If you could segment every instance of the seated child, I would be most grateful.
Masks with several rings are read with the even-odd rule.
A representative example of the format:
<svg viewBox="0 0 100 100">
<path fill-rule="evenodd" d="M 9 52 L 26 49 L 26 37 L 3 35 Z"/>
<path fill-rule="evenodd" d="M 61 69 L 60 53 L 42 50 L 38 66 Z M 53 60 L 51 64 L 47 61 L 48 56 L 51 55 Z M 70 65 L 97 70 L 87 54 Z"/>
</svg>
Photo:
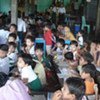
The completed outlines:
<svg viewBox="0 0 100 100">
<path fill-rule="evenodd" d="M 17 63 L 18 69 L 20 73 L 21 79 L 22 79 L 24 83 L 26 83 L 30 90 L 31 89 L 33 91 L 37 91 L 42 89 L 42 87 L 41 83 L 39 79 L 33 70 L 33 69 L 31 68 L 35 66 L 32 66 L 33 60 L 32 62 L 32 57 L 28 54 L 23 54 L 18 57 L 18 62 Z"/>
<path fill-rule="evenodd" d="M 55 58 L 59 61 L 63 60 L 61 61 L 63 61 L 64 58 L 63 51 L 65 43 L 66 42 L 62 39 L 59 39 L 57 42 L 56 46 L 57 46 L 56 50 L 51 52 L 53 53 L 51 54 L 55 55 L 54 58 L 55 60 Z"/>
<path fill-rule="evenodd" d="M 7 57 L 8 49 L 8 45 L 4 44 L 1 44 L 0 47 L 0 72 L 4 72 L 5 74 L 9 74 L 9 69 L 10 65 L 9 62 L 9 58 Z"/>
<path fill-rule="evenodd" d="M 71 77 L 79 77 L 79 75 L 76 70 L 77 65 L 78 65 L 77 61 L 74 61 L 73 57 L 73 53 L 72 52 L 68 52 L 64 55 L 68 68 L 64 69 L 66 68 L 61 69 L 64 71 L 66 71 L 66 78 L 64 79 Z"/>
<path fill-rule="evenodd" d="M 95 92 L 94 86 L 95 86 L 96 70 L 96 69 L 94 65 L 92 64 L 87 64 L 82 66 L 82 71 L 81 76 L 83 80 L 84 78 L 85 82 L 86 89 L 85 93 L 89 95 L 90 94 L 94 94 Z"/>
<path fill-rule="evenodd" d="M 35 55 L 34 59 L 37 60 L 42 63 L 45 68 L 50 68 L 51 66 L 51 64 L 48 58 L 44 56 L 42 48 L 38 47 L 36 47 L 35 50 Z"/>
<path fill-rule="evenodd" d="M 11 100 L 9 99 L 16 100 L 32 100 L 28 93 L 28 89 L 21 80 L 17 79 L 9 79 L 7 75 L 5 73 L 1 72 L 0 73 L 0 100 Z M 5 94 L 6 92 L 6 96 Z"/>
<path fill-rule="evenodd" d="M 58 92 L 55 92 L 52 98 L 52 100 L 87 100 L 85 96 L 85 86 L 84 81 L 80 78 L 75 77 L 71 77 L 67 79 L 64 84 L 62 89 L 57 91 Z"/>
<path fill-rule="evenodd" d="M 74 60 L 77 60 L 78 54 L 78 50 L 77 52 L 78 45 L 77 41 L 73 40 L 72 42 L 71 40 L 70 50 L 73 54 L 74 56 Z"/>
<path fill-rule="evenodd" d="M 26 45 L 24 53 L 25 51 L 26 53 L 32 55 L 30 56 L 34 57 L 34 44 L 35 38 L 31 37 L 33 36 L 28 35 L 25 39 L 25 43 Z"/>
<path fill-rule="evenodd" d="M 11 33 L 10 35 L 9 33 L 8 40 L 8 44 L 9 42 L 13 42 L 18 43 L 16 41 L 17 35 L 15 33 Z"/>
<path fill-rule="evenodd" d="M 97 45 L 96 49 L 95 62 L 97 68 L 100 72 L 100 42 L 98 42 Z"/>
<path fill-rule="evenodd" d="M 9 59 L 10 65 L 10 67 L 12 67 L 16 64 L 17 60 L 17 54 L 15 50 L 16 50 L 16 43 L 12 42 L 9 42 L 8 46 L 9 46 L 8 54 L 7 55 Z"/>
<path fill-rule="evenodd" d="M 79 31 L 77 34 L 77 38 L 78 44 L 81 48 L 83 45 L 83 41 L 84 43 L 83 36 L 83 31 Z"/>
<path fill-rule="evenodd" d="M 78 70 L 81 75 L 82 70 L 82 66 L 89 63 L 89 64 L 93 62 L 93 60 L 94 60 L 92 55 L 88 52 L 83 52 L 80 56 L 78 69 Z"/>
<path fill-rule="evenodd" d="M 36 67 L 35 65 L 34 71 L 37 75 L 39 78 L 43 87 L 44 86 L 46 85 L 46 76 L 45 69 L 42 63 L 38 61 L 34 60 L 36 63 Z"/>
</svg>

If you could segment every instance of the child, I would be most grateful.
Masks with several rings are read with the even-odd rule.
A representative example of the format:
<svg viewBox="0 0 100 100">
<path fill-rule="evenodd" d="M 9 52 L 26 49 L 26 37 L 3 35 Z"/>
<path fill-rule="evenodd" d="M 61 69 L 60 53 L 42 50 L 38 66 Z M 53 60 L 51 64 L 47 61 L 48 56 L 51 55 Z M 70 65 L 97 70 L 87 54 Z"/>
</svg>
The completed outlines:
<svg viewBox="0 0 100 100">
<path fill-rule="evenodd" d="M 68 78 L 64 84 L 64 85 L 61 91 L 60 90 L 54 93 L 53 98 L 52 96 L 52 100 L 87 100 L 85 96 L 85 86 L 84 82 L 81 78 L 71 77 L 69 78 Z"/>
<path fill-rule="evenodd" d="M 31 98 L 28 93 L 28 88 L 24 85 L 22 81 L 18 79 L 9 79 L 9 78 L 5 73 L 1 72 L 0 73 L 0 100 L 11 100 L 9 99 L 16 100 L 31 100 Z M 6 92 L 6 96 L 5 94 Z"/>
<path fill-rule="evenodd" d="M 15 50 L 16 50 L 16 43 L 12 42 L 9 42 L 9 48 L 7 56 L 8 56 L 10 64 L 10 68 L 11 68 L 16 64 L 17 60 L 17 54 Z"/>
<path fill-rule="evenodd" d="M 10 33 L 12 34 L 9 34 L 8 38 L 8 42 L 13 42 L 18 43 L 16 41 L 17 35 L 14 33 Z"/>
<path fill-rule="evenodd" d="M 80 47 L 84 46 L 83 45 L 84 40 L 83 42 L 83 37 L 82 33 L 84 32 L 80 31 L 77 33 L 77 40 Z"/>
<path fill-rule="evenodd" d="M 50 54 L 52 45 L 52 33 L 49 25 L 45 25 L 44 30 L 44 38 L 46 42 L 46 49 L 48 56 Z"/>
<path fill-rule="evenodd" d="M 62 62 L 64 58 L 63 53 L 63 51 L 65 43 L 66 42 L 62 39 L 59 39 L 57 42 L 57 47 L 56 51 L 55 51 L 51 53 L 55 54 L 56 57 L 57 55 L 57 59 L 58 61 L 62 60 Z M 55 58 L 55 57 L 54 56 L 54 58 Z"/>
<path fill-rule="evenodd" d="M 94 94 L 95 92 L 94 85 L 95 87 L 95 80 L 94 80 L 96 77 L 96 69 L 94 65 L 92 64 L 87 64 L 82 66 L 82 71 L 81 76 L 83 80 L 84 78 L 85 82 L 86 90 L 86 94 L 90 95 L 88 94 Z"/>
<path fill-rule="evenodd" d="M 98 70 L 100 71 L 100 42 L 97 43 L 95 58 L 95 63 Z"/>
<path fill-rule="evenodd" d="M 19 73 L 20 71 L 21 78 L 23 81 L 23 82 L 27 84 L 30 90 L 31 89 L 33 91 L 37 91 L 42 89 L 42 86 L 40 81 L 35 73 L 32 68 L 33 67 L 35 66 L 32 66 L 33 60 L 32 62 L 32 57 L 28 54 L 23 54 L 19 56 L 18 59 L 17 65 L 18 67 Z"/>
<path fill-rule="evenodd" d="M 9 62 L 9 58 L 7 57 L 8 49 L 8 45 L 4 44 L 1 44 L 0 47 L 0 72 L 4 72 L 5 74 L 9 74 L 9 69 L 10 65 Z"/>
<path fill-rule="evenodd" d="M 78 54 L 77 49 L 78 45 L 77 41 L 73 41 L 75 40 L 71 41 L 70 50 L 73 54 L 74 56 L 74 60 L 77 60 Z"/>
<path fill-rule="evenodd" d="M 16 41 L 18 44 L 19 38 L 17 34 L 17 25 L 15 24 L 11 24 L 10 27 L 9 32 L 10 30 L 10 35 L 12 33 L 16 34 Z"/>
<path fill-rule="evenodd" d="M 92 55 L 88 52 L 83 52 L 80 56 L 79 63 L 78 70 L 81 74 L 82 70 L 82 66 L 86 64 L 91 64 L 93 61 L 94 60 Z"/>
<path fill-rule="evenodd" d="M 95 57 L 96 51 L 96 41 L 92 41 L 90 45 L 90 52 L 93 57 Z M 94 60 L 95 60 L 95 59 L 94 58 Z"/>
<path fill-rule="evenodd" d="M 51 66 L 51 64 L 47 57 L 46 58 L 43 54 L 43 52 L 42 48 L 38 47 L 36 47 L 35 51 L 35 55 L 34 59 L 37 60 L 42 63 L 45 68 L 50 68 Z"/>
<path fill-rule="evenodd" d="M 26 53 L 32 55 L 30 56 L 34 57 L 34 44 L 35 38 L 29 35 L 25 38 L 26 48 L 25 46 L 25 51 Z"/>
</svg>

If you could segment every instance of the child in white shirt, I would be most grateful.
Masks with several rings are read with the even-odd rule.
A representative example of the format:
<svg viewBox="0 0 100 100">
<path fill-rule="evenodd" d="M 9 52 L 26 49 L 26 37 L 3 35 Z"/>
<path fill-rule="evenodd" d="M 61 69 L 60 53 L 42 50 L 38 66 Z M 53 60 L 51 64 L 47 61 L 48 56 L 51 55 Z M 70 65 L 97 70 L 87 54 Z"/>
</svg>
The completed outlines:
<svg viewBox="0 0 100 100">
<path fill-rule="evenodd" d="M 1 44 L 0 47 L 0 72 L 4 72 L 5 74 L 9 74 L 9 69 L 10 65 L 9 62 L 9 58 L 7 57 L 8 49 L 8 45 L 4 44 Z"/>
<path fill-rule="evenodd" d="M 20 73 L 21 78 L 23 81 L 23 82 L 27 84 L 29 88 L 30 89 L 34 91 L 36 91 L 41 90 L 42 86 L 40 80 L 39 79 L 33 70 L 33 69 L 31 68 L 36 66 L 32 65 L 33 61 L 32 62 L 32 57 L 28 54 L 23 54 L 18 57 L 18 62 L 17 63 L 18 69 Z"/>
</svg>

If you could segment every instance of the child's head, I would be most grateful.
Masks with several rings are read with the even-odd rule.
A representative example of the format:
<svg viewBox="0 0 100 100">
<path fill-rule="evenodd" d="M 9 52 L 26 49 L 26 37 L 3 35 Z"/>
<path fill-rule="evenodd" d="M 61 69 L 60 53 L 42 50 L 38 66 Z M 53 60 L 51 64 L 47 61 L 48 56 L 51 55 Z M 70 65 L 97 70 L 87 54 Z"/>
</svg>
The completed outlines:
<svg viewBox="0 0 100 100">
<path fill-rule="evenodd" d="M 66 42 L 62 39 L 59 39 L 57 42 L 57 47 L 62 48 L 60 47 L 64 47 L 65 43 Z"/>
<path fill-rule="evenodd" d="M 97 48 L 96 46 L 97 51 L 100 51 L 100 42 L 98 42 L 97 44 Z"/>
<path fill-rule="evenodd" d="M 0 47 L 0 58 L 3 58 L 7 56 L 8 50 L 8 45 L 4 44 L 1 44 Z"/>
<path fill-rule="evenodd" d="M 0 73 L 0 87 L 4 86 L 9 78 L 8 77 L 5 73 L 1 72 Z"/>
<path fill-rule="evenodd" d="M 30 47 L 32 47 L 34 44 L 35 38 L 32 36 L 28 35 L 25 39 L 26 45 Z"/>
<path fill-rule="evenodd" d="M 82 36 L 84 33 L 82 30 L 78 32 L 77 35 L 78 36 Z"/>
<path fill-rule="evenodd" d="M 90 49 L 96 49 L 96 41 L 92 41 L 90 45 Z"/>
<path fill-rule="evenodd" d="M 94 60 L 92 55 L 88 52 L 83 52 L 80 57 L 79 62 L 79 64 L 83 66 L 85 64 L 92 63 L 93 61 Z"/>
<path fill-rule="evenodd" d="M 17 25 L 15 24 L 11 24 L 10 27 L 10 29 L 9 29 L 11 33 L 16 33 L 17 29 Z"/>
<path fill-rule="evenodd" d="M 45 32 L 50 30 L 51 28 L 49 24 L 47 24 L 46 26 L 45 24 L 44 30 Z"/>
<path fill-rule="evenodd" d="M 14 33 L 10 33 L 12 34 L 9 34 L 8 38 L 8 42 L 16 42 L 17 35 Z"/>
<path fill-rule="evenodd" d="M 8 47 L 9 45 L 9 50 L 7 51 L 11 53 L 15 52 L 16 48 L 16 43 L 14 42 L 9 42 Z"/>
<path fill-rule="evenodd" d="M 73 40 L 72 42 L 71 40 L 70 50 L 73 52 L 77 50 L 78 45 L 77 41 Z"/>
<path fill-rule="evenodd" d="M 85 86 L 84 81 L 80 78 L 75 77 L 71 77 L 67 79 L 62 89 L 62 96 L 63 100 L 82 100 L 82 99 L 85 94 Z"/>
<path fill-rule="evenodd" d="M 81 78 L 84 79 L 92 78 L 95 79 L 96 71 L 96 69 L 94 65 L 92 64 L 85 64 L 87 65 L 83 65 L 82 68 Z"/>
<path fill-rule="evenodd" d="M 64 56 L 68 63 L 68 61 L 73 61 L 73 53 L 71 52 L 67 52 L 67 54 L 66 52 Z"/>
<path fill-rule="evenodd" d="M 35 50 L 35 55 L 38 57 L 42 57 L 43 55 L 43 49 L 39 47 L 36 47 Z"/>
<path fill-rule="evenodd" d="M 21 68 L 26 67 L 30 65 L 32 65 L 32 59 L 31 55 L 23 53 L 24 54 L 19 55 L 17 63 L 18 68 Z"/>
</svg>

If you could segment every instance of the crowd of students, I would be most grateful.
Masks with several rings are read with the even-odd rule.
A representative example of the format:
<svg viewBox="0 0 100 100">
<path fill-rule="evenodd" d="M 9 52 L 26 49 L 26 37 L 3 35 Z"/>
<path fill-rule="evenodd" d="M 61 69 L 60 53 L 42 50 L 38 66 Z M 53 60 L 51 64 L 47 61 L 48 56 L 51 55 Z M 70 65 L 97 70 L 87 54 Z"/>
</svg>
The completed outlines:
<svg viewBox="0 0 100 100">
<path fill-rule="evenodd" d="M 95 86 L 99 89 L 98 94 L 100 91 L 100 41 L 98 37 L 98 39 L 89 41 L 89 42 L 85 41 L 84 36 L 84 31 L 79 31 L 74 37 L 74 35 L 71 31 L 70 27 L 67 26 L 61 23 L 56 25 L 50 21 L 50 15 L 48 18 L 48 13 L 44 15 L 38 13 L 35 17 L 30 19 L 31 18 L 25 17 L 23 20 L 19 15 L 20 19 L 24 21 L 23 22 L 19 21 L 18 25 L 14 24 L 11 24 L 7 26 L 7 30 L 5 30 L 6 26 L 2 25 L 1 24 L 0 31 L 0 92 L 0 96 L 1 100 L 6 100 L 10 99 L 10 96 L 13 97 L 13 100 L 31 100 L 29 94 L 31 94 L 31 91 L 40 91 L 48 84 L 47 79 L 47 70 L 51 70 L 53 66 L 50 61 L 49 57 L 47 56 L 52 56 L 53 61 L 58 64 L 60 62 L 65 61 L 68 67 L 65 66 L 68 73 L 66 73 L 66 80 L 62 89 L 54 93 L 52 100 L 87 100 L 86 96 L 84 95 L 95 94 L 95 90 L 94 88 Z M 45 40 L 46 44 L 46 51 L 44 51 L 42 46 L 38 44 L 35 44 L 35 39 L 37 38 L 42 38 Z M 8 91 L 6 96 L 5 93 L 6 91 Z M 69 43 L 65 42 L 69 40 Z M 12 76 L 10 74 L 13 72 Z M 30 23 L 34 21 L 34 23 Z M 24 27 L 22 26 L 25 25 Z"/>
</svg>

